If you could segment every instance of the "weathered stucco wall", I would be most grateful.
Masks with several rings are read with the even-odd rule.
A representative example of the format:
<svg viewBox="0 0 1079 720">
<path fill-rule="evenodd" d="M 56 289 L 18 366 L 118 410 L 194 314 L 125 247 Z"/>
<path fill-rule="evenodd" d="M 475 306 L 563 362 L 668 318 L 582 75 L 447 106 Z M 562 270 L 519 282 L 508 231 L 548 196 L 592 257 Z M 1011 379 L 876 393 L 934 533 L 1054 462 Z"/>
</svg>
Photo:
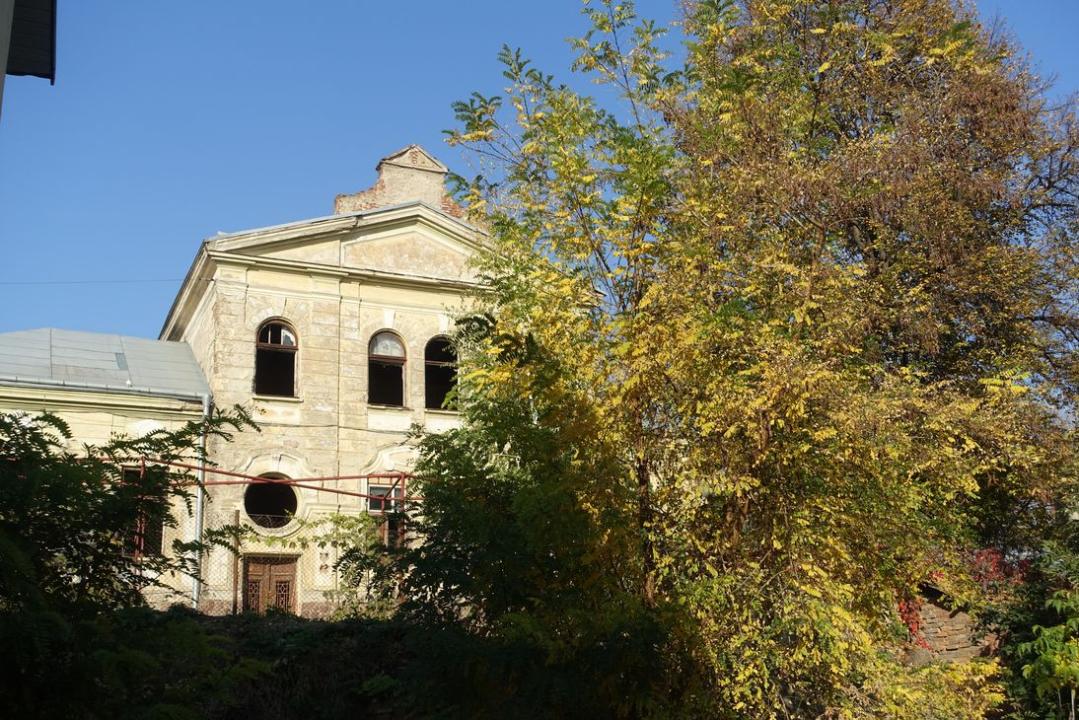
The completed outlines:
<svg viewBox="0 0 1079 720">
<path fill-rule="evenodd" d="M 407 471 L 413 458 L 405 436 L 414 423 L 441 430 L 457 424 L 457 413 L 425 409 L 424 350 L 429 340 L 451 333 L 454 319 L 466 307 L 465 292 L 473 281 L 470 257 L 475 249 L 464 225 L 419 206 L 327 235 L 314 228 L 310 235 L 277 240 L 273 228 L 240 237 L 230 236 L 222 243 L 209 242 L 209 250 L 222 249 L 211 261 L 201 297 L 176 324 L 176 337 L 189 342 L 208 379 L 216 407 L 241 405 L 249 409 L 262 432 L 239 432 L 230 443 L 213 440 L 209 453 L 221 469 L 252 475 L 278 473 L 292 479 Z M 333 607 L 330 598 L 339 581 L 332 567 L 337 558 L 333 550 L 298 547 L 304 525 L 330 513 L 366 513 L 366 500 L 314 489 L 296 488 L 298 521 L 274 530 L 255 526 L 245 513 L 244 484 L 211 486 L 205 516 L 208 529 L 238 522 L 251 526 L 254 536 L 243 545 L 244 554 L 296 557 L 295 609 L 306 615 L 326 614 Z M 256 334 L 268 320 L 283 320 L 297 335 L 295 397 L 267 397 L 254 394 Z M 403 408 L 368 403 L 368 345 L 373 335 L 386 329 L 398 334 L 406 349 Z M 209 612 L 230 612 L 242 604 L 243 562 L 220 548 L 206 558 L 201 608 Z M 415 169 L 383 161 L 378 204 L 441 190 L 444 169 Z M 366 494 L 370 488 L 363 479 L 322 483 L 326 487 Z M 428 162 L 424 154 L 411 162 Z"/>
<path fill-rule="evenodd" d="M 430 339 L 449 334 L 477 281 L 470 259 L 484 241 L 484 231 L 462 220 L 464 213 L 445 193 L 446 167 L 420 148 L 411 145 L 381 160 L 374 188 L 336 198 L 336 216 L 217 236 L 204 242 L 163 329 L 162 338 L 188 342 L 207 379 L 217 407 L 245 406 L 262 430 L 237 433 L 230 443 L 212 440 L 208 453 L 221 470 L 255 476 L 272 473 L 295 479 L 408 471 L 413 457 L 405 436 L 415 423 L 439 431 L 458 424 L 457 413 L 425 409 L 424 348 Z M 245 484 L 211 484 L 204 518 L 207 529 L 239 523 L 252 528 L 239 557 L 217 548 L 206 557 L 200 607 L 207 612 L 229 612 L 242 606 L 245 557 L 296 558 L 296 576 L 290 604 L 303 615 L 326 614 L 332 607 L 331 597 L 338 584 L 334 551 L 301 546 L 310 524 L 331 513 L 367 513 L 367 500 L 314 488 L 295 488 L 297 519 L 279 528 L 258 527 L 245 511 Z M 270 397 L 254 394 L 257 332 L 269 319 L 288 323 L 297 336 L 295 397 Z M 386 330 L 396 333 L 405 345 L 404 402 L 400 408 L 371 404 L 368 399 L 368 344 L 374 334 Z M 321 487 L 361 493 L 370 491 L 366 480 L 320 481 Z M 278 583 L 279 570 L 266 570 L 266 582 Z M 210 482 L 223 478 L 210 472 Z"/>
<path fill-rule="evenodd" d="M 453 293 L 314 280 L 308 276 L 253 268 L 222 268 L 216 287 L 212 323 L 191 326 L 193 346 L 207 343 L 196 334 L 216 331 L 210 384 L 218 407 L 240 404 L 250 409 L 262 432 L 241 432 L 228 444 L 215 440 L 209 451 L 223 469 L 254 475 L 272 472 L 295 478 L 362 474 L 408 470 L 412 453 L 405 446 L 405 434 L 412 424 L 453 425 L 456 414 L 424 408 L 424 347 L 429 340 L 448 333 L 463 301 Z M 296 398 L 255 396 L 255 335 L 264 321 L 282 319 L 295 329 L 298 338 Z M 401 337 L 406 347 L 404 407 L 371 406 L 368 402 L 368 343 L 375 333 L 390 329 Z M 336 587 L 332 551 L 287 551 L 298 556 L 297 598 L 300 612 L 317 615 L 326 611 L 326 594 Z M 236 575 L 241 570 L 226 551 L 218 550 L 208 559 L 203 609 L 225 613 L 238 604 Z M 358 513 L 365 510 L 362 499 L 299 488 L 297 518 L 311 522 L 321 514 L 337 512 Z M 246 520 L 243 485 L 211 487 L 206 515 L 208 528 Z M 247 543 L 244 552 L 274 554 L 286 552 L 279 543 L 289 532 L 255 530 L 272 541 Z M 332 482 L 331 487 L 356 492 L 368 492 L 365 481 Z"/>
<path fill-rule="evenodd" d="M 428 277 L 452 280 L 475 281 L 475 273 L 469 262 L 470 254 L 458 243 L 442 241 L 436 232 L 421 228 L 395 228 L 384 231 L 358 233 L 341 244 L 342 266 L 363 268 L 406 276 L 424 274 Z"/>
</svg>

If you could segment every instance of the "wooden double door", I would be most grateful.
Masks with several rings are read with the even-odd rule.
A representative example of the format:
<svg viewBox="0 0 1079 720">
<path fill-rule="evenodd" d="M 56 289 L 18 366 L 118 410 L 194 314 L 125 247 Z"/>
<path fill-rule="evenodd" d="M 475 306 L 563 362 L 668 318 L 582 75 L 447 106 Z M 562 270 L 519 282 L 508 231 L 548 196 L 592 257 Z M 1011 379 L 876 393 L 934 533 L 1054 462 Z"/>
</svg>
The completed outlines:
<svg viewBox="0 0 1079 720">
<path fill-rule="evenodd" d="M 263 613 L 272 608 L 284 612 L 295 612 L 297 558 L 293 556 L 246 556 L 243 565 L 243 611 Z"/>
</svg>

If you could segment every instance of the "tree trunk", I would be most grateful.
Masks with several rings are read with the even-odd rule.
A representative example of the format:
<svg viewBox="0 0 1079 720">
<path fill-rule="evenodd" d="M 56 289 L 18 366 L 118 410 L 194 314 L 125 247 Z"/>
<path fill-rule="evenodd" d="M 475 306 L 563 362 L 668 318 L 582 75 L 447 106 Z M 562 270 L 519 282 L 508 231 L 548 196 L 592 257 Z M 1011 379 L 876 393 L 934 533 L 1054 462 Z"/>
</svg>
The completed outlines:
<svg viewBox="0 0 1079 720">
<path fill-rule="evenodd" d="M 655 568 L 654 547 L 652 539 L 652 530 L 653 514 L 650 473 L 648 463 L 642 455 L 638 455 L 636 466 L 638 524 L 641 533 L 643 568 L 642 597 L 647 607 L 655 607 Z"/>
</svg>

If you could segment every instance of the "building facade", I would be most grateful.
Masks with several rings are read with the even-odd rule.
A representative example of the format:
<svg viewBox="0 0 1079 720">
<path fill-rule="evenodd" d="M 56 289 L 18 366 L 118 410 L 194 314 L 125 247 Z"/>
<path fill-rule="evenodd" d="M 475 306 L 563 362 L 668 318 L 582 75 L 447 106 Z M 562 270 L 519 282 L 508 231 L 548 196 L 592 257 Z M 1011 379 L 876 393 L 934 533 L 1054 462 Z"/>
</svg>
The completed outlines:
<svg viewBox="0 0 1079 720">
<path fill-rule="evenodd" d="M 142 340 L 150 348 L 182 349 L 203 380 L 199 390 L 213 407 L 245 406 L 261 429 L 237 433 L 229 443 L 211 438 L 207 451 L 218 472 L 207 474 L 204 503 L 179 529 L 191 540 L 212 528 L 238 524 L 247 527 L 239 555 L 217 548 L 202 559 L 202 582 L 178 589 L 172 601 L 187 600 L 209 614 L 277 608 L 313 617 L 332 613 L 339 588 L 335 551 L 300 542 L 321 517 L 385 511 L 404 490 L 400 474 L 409 470 L 413 456 L 406 439 L 413 425 L 437 431 L 455 426 L 459 418 L 444 402 L 455 381 L 454 355 L 447 338 L 478 282 L 470 261 L 486 237 L 444 191 L 447 168 L 420 147 L 411 145 L 380 160 L 376 184 L 364 192 L 336 197 L 333 215 L 276 226 L 215 236 L 202 243 L 156 341 Z M 79 441 L 103 441 L 111 430 L 139 432 L 142 422 L 179 422 L 200 417 L 206 409 L 201 401 L 145 392 L 122 394 L 123 407 L 106 393 L 70 385 L 32 388 L 23 380 L 2 389 L 7 409 L 57 409 L 64 401 L 86 408 L 87 420 L 73 423 Z M 110 368 L 114 358 L 105 353 L 101 361 Z"/>
<path fill-rule="evenodd" d="M 213 442 L 208 451 L 222 470 L 274 480 L 352 477 L 348 480 L 320 480 L 302 487 L 265 483 L 209 486 L 203 513 L 206 528 L 242 523 L 252 529 L 239 558 L 222 548 L 206 557 L 197 605 L 211 614 L 274 606 L 309 616 L 331 612 L 338 583 L 333 548 L 290 548 L 288 538 L 329 513 L 355 514 L 383 508 L 358 495 L 398 494 L 403 489 L 389 477 L 410 467 L 411 453 L 405 437 L 413 424 L 436 430 L 456 425 L 457 413 L 443 409 L 443 399 L 453 380 L 452 354 L 446 339 L 476 280 L 469 259 L 484 241 L 484 232 L 469 224 L 443 189 L 447 168 L 418 146 L 408 146 L 378 163 L 378 181 L 368 191 L 337 197 L 333 216 L 219 236 L 203 242 L 160 335 L 162 340 L 188 343 L 204 372 L 216 407 L 245 406 L 262 431 L 241 433 L 229 443 Z M 386 475 L 375 479 L 354 477 L 361 475 Z"/>
</svg>

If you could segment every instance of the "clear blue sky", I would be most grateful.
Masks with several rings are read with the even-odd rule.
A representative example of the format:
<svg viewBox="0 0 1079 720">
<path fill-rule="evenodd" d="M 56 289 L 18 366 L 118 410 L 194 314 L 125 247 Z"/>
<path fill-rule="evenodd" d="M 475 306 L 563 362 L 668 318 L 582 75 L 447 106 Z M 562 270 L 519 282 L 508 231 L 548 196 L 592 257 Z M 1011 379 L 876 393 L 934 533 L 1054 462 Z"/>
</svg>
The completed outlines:
<svg viewBox="0 0 1079 720">
<path fill-rule="evenodd" d="M 563 39 L 583 30 L 579 0 L 527 3 L 502 0 L 378 2 L 374 0 L 247 0 L 171 2 L 59 0 L 57 84 L 31 78 L 7 78 L 0 124 L 0 331 L 48 326 L 155 337 L 201 239 L 214 234 L 330 214 L 334 196 L 371 185 L 378 157 L 412 142 L 421 143 L 455 169 L 467 170 L 459 154 L 443 145 L 440 131 L 453 125 L 450 103 L 475 89 L 496 93 L 503 85 L 494 56 L 503 42 L 521 47 L 547 71 L 565 75 L 571 55 Z M 1059 95 L 1079 90 L 1079 56 L 1073 45 L 1079 22 L 1079 0 L 980 0 L 983 16 L 1002 15 L 1045 75 L 1056 75 Z M 674 17 L 679 0 L 647 0 L 637 5 L 642 14 L 667 22 Z M 86 280 L 164 280 L 168 282 L 51 285 L 13 283 Z"/>
</svg>

